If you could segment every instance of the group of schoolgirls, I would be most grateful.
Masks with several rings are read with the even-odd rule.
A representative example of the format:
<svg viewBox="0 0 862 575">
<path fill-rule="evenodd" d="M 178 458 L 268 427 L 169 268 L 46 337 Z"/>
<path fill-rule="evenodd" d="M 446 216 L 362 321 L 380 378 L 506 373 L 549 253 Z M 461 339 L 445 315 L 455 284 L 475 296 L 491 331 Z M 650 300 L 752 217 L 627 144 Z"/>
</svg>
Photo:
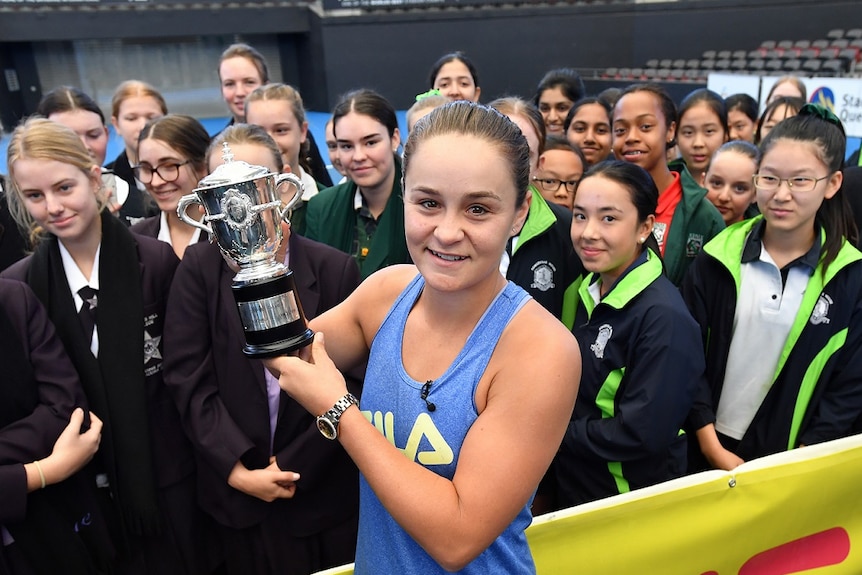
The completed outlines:
<svg viewBox="0 0 862 575">
<path fill-rule="evenodd" d="M 857 234 L 845 195 L 854 191 L 841 187 L 846 136 L 838 118 L 813 104 L 775 126 L 758 148 L 747 142 L 726 142 L 726 117 L 720 97 L 702 89 L 685 98 L 679 111 L 659 87 L 635 84 L 623 91 L 609 115 L 615 159 L 592 164 L 578 185 L 573 204 L 572 242 L 588 275 L 581 281 L 573 331 L 580 345 L 584 371 L 572 421 L 536 503 L 540 511 L 583 503 L 710 468 L 731 469 L 750 459 L 850 435 L 860 430 L 862 350 L 857 316 L 862 302 L 862 256 L 853 245 Z M 668 164 L 664 152 L 677 142 L 683 157 Z"/>
</svg>

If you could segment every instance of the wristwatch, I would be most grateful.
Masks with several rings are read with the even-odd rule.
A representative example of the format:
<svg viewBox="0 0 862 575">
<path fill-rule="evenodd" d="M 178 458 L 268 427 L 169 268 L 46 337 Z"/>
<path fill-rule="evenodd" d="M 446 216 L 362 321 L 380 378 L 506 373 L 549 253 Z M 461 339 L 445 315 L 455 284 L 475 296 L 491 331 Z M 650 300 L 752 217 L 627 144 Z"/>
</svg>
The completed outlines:
<svg viewBox="0 0 862 575">
<path fill-rule="evenodd" d="M 316 418 L 317 427 L 323 436 L 330 440 L 336 440 L 338 433 L 338 427 L 341 415 L 352 405 L 358 405 L 358 400 L 353 394 L 348 393 L 338 400 L 332 408 Z"/>
</svg>

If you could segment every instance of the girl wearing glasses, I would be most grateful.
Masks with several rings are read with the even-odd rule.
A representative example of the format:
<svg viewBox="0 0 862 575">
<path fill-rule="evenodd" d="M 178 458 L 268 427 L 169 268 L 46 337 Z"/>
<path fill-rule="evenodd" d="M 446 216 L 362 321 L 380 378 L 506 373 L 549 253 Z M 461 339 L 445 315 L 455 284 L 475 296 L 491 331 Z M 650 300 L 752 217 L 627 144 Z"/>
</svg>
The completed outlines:
<svg viewBox="0 0 862 575">
<path fill-rule="evenodd" d="M 708 244 L 691 269 L 682 288 L 684 298 L 701 329 L 706 356 L 708 384 L 701 387 L 690 417 L 700 450 L 709 466 L 729 470 L 749 459 L 849 435 L 862 409 L 862 276 L 862 254 L 851 246 L 856 230 L 841 189 L 846 136 L 838 118 L 820 106 L 805 105 L 798 116 L 779 122 L 762 144 L 762 156 L 754 180 L 757 202 L 762 215 L 733 225 Z"/>
<path fill-rule="evenodd" d="M 571 220 L 571 210 L 546 201 L 534 184 L 545 142 L 545 125 L 537 108 L 527 101 L 512 96 L 493 101 L 489 105 L 513 121 L 524 135 L 529 146 L 530 158 L 530 185 L 527 200 L 529 207 L 528 215 L 522 226 L 513 228 L 501 261 L 500 269 L 504 276 L 520 286 L 549 311 L 571 328 L 574 317 L 577 285 L 582 275 L 582 267 L 573 249 L 569 235 Z"/>
<path fill-rule="evenodd" d="M 171 114 L 148 123 L 141 131 L 138 150 L 139 162 L 134 168 L 136 178 L 143 183 L 161 211 L 160 215 L 148 218 L 132 227 L 134 232 L 156 238 L 170 244 L 177 257 L 181 258 L 187 246 L 200 240 L 201 231 L 181 221 L 176 211 L 179 200 L 182 196 L 191 193 L 206 174 L 206 154 L 210 141 L 209 135 L 200 123 L 190 116 Z M 191 216 L 195 216 L 194 211 L 188 211 Z"/>
<path fill-rule="evenodd" d="M 75 133 L 55 122 L 34 117 L 14 130 L 8 149 L 8 164 L 14 191 L 7 199 L 18 224 L 30 233 L 36 247 L 33 255 L 11 266 L 2 275 L 27 282 L 44 305 L 80 377 L 91 410 L 103 421 L 101 446 L 92 464 L 102 506 L 118 551 L 115 567 L 116 573 L 205 573 L 214 564 L 209 561 L 218 557 L 204 548 L 208 525 L 195 503 L 193 454 L 175 406 L 162 381 L 162 334 L 167 295 L 178 261 L 168 245 L 130 232 L 119 220 L 108 213 L 100 189 L 100 170 Z"/>
<path fill-rule="evenodd" d="M 539 158 L 539 164 L 535 175 L 532 179 L 534 185 L 538 188 L 545 200 L 571 210 L 576 188 L 585 170 L 586 161 L 582 152 L 562 136 L 547 136 L 545 144 L 545 150 Z"/>
</svg>

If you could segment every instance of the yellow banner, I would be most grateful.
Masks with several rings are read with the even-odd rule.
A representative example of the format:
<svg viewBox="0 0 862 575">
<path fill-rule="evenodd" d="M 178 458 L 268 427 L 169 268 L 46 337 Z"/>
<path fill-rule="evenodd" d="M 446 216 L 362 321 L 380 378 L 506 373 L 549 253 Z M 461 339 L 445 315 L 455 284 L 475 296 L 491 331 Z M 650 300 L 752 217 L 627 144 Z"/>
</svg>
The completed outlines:
<svg viewBox="0 0 862 575">
<path fill-rule="evenodd" d="M 862 575 L 862 436 L 856 436 L 747 462 L 732 472 L 713 471 L 694 475 L 645 489 L 538 517 L 527 532 L 539 575 L 577 574 L 744 575 L 782 575 L 794 573 L 817 575 Z M 330 575 L 351 575 L 352 565 L 321 572 Z"/>
</svg>

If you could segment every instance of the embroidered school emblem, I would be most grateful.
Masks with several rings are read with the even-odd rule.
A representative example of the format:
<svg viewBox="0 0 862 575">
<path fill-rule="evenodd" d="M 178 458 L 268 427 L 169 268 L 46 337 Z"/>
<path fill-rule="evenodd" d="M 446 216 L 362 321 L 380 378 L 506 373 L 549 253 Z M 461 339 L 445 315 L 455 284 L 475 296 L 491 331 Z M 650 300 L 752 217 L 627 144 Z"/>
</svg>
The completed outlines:
<svg viewBox="0 0 862 575">
<path fill-rule="evenodd" d="M 612 326 L 608 324 L 604 324 L 599 328 L 596 340 L 590 347 L 591 351 L 594 353 L 596 358 L 603 359 L 604 355 L 604 351 L 607 344 L 612 335 L 613 330 Z"/>
<path fill-rule="evenodd" d="M 653 228 L 652 232 L 657 242 L 660 247 L 664 245 L 665 235 L 667 228 L 667 224 L 662 222 L 655 222 Z"/>
<path fill-rule="evenodd" d="M 534 276 L 531 288 L 537 289 L 544 292 L 555 287 L 554 280 L 554 274 L 556 270 L 555 266 L 549 262 L 543 260 L 535 263 L 531 269 L 533 272 Z"/>
<path fill-rule="evenodd" d="M 145 365 L 153 359 L 162 359 L 160 352 L 158 347 L 162 336 L 152 337 L 145 329 L 144 334 L 144 363 Z"/>
<path fill-rule="evenodd" d="M 829 324 L 831 319 L 827 317 L 830 306 L 833 302 L 827 294 L 821 294 L 813 310 L 809 321 L 812 325 Z"/>
<path fill-rule="evenodd" d="M 686 244 L 686 257 L 695 257 L 701 250 L 703 246 L 704 241 L 704 237 L 700 234 L 689 234 Z"/>
</svg>

